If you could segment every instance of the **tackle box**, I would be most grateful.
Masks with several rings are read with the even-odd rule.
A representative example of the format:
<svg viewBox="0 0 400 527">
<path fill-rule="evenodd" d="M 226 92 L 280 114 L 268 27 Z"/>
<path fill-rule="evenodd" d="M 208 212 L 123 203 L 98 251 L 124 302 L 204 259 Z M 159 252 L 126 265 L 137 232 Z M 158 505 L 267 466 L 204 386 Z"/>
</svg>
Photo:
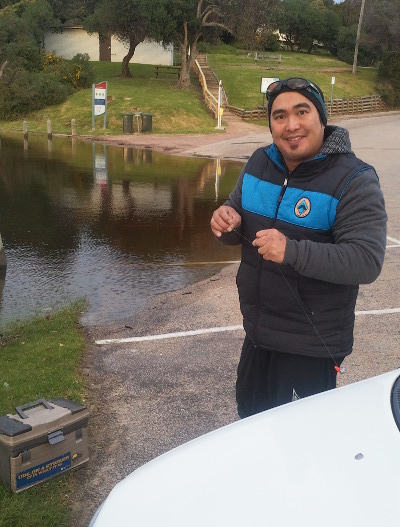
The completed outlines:
<svg viewBox="0 0 400 527">
<path fill-rule="evenodd" d="M 88 411 L 84 405 L 65 399 L 61 398 L 49 401 L 43 399 L 25 404 L 15 408 L 16 415 L 8 414 L 0 417 L 0 479 L 9 484 L 13 492 L 19 492 L 59 474 L 86 463 L 89 459 L 87 426 L 88 422 Z"/>
</svg>

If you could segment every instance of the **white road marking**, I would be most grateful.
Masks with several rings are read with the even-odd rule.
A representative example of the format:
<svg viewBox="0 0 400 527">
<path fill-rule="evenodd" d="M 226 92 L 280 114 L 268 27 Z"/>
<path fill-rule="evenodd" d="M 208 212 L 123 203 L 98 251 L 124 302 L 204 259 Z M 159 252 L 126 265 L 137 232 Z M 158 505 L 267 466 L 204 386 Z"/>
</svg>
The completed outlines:
<svg viewBox="0 0 400 527">
<path fill-rule="evenodd" d="M 387 240 L 388 240 L 395 243 L 397 245 L 392 245 L 386 247 L 393 247 L 400 246 L 400 240 L 398 240 L 392 237 L 388 236 L 387 235 Z"/>
<path fill-rule="evenodd" d="M 195 330 L 191 330 L 179 332 L 170 333 L 155 335 L 150 335 L 138 337 L 132 337 L 117 339 L 112 339 L 98 340 L 94 342 L 99 345 L 117 343 L 125 343 L 138 342 L 160 340 L 172 338 L 177 338 L 189 336 L 193 336 L 206 334 L 230 331 L 240 330 L 244 329 L 242 325 L 235 325 L 237 326 L 214 327 Z"/>
<path fill-rule="evenodd" d="M 396 313 L 400 313 L 400 308 L 390 308 L 386 309 L 369 310 L 363 311 L 355 311 L 355 316 L 362 315 L 380 315 Z"/>
<path fill-rule="evenodd" d="M 104 339 L 95 341 L 96 345 L 116 344 L 138 342 L 152 341 L 177 338 L 223 332 L 243 330 L 243 325 L 235 325 L 233 326 L 229 326 L 205 328 L 196 330 L 192 330 L 162 334 L 150 335 L 135 337 L 131 337 L 115 339 Z M 355 316 L 376 315 L 382 315 L 400 313 L 400 308 L 389 308 L 387 309 L 383 309 L 360 311 L 355 312 Z"/>
</svg>

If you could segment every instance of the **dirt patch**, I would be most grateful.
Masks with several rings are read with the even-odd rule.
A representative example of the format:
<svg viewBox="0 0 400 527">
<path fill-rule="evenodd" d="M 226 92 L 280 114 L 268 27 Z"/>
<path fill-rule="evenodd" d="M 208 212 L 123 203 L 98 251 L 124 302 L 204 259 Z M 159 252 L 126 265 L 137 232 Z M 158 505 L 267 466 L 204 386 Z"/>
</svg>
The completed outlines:
<svg viewBox="0 0 400 527">
<path fill-rule="evenodd" d="M 254 143 L 245 140 L 249 137 L 258 137 L 260 143 L 267 144 L 272 141 L 267 127 L 244 121 L 232 114 L 228 114 L 222 122 L 223 130 L 216 130 L 215 133 L 205 134 L 179 134 L 163 135 L 142 133 L 138 133 L 111 137 L 107 136 L 97 138 L 96 141 L 123 147 L 147 148 L 175 155 L 195 156 L 197 155 L 206 156 L 206 153 L 198 153 L 203 147 L 212 146 L 213 150 L 209 157 L 218 157 L 222 159 L 238 159 L 235 147 L 231 147 L 232 141 L 238 139 L 248 144 L 247 151 L 247 158 L 254 150 Z M 81 139 L 92 140 L 88 137 Z M 213 154 L 214 149 L 218 155 Z"/>
</svg>

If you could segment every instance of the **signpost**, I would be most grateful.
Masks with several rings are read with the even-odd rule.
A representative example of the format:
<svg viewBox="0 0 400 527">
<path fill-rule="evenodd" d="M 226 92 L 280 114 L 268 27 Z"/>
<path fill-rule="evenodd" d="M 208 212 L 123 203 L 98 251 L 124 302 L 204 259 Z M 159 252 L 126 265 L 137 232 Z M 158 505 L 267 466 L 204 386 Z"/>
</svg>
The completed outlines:
<svg viewBox="0 0 400 527">
<path fill-rule="evenodd" d="M 331 99 L 330 103 L 331 101 L 330 108 L 330 117 L 332 113 L 333 96 L 333 87 L 335 83 L 335 77 L 332 77 L 331 82 Z"/>
<path fill-rule="evenodd" d="M 216 129 L 222 130 L 223 128 L 221 124 L 222 117 L 223 113 L 222 102 L 222 82 L 220 79 L 219 84 L 218 96 L 217 115 L 217 124 Z"/>
<path fill-rule="evenodd" d="M 279 78 L 263 78 L 265 77 L 261 78 L 261 82 L 260 91 L 263 95 L 263 109 L 264 111 L 265 101 L 265 95 L 267 91 L 267 89 L 270 84 L 279 80 Z"/>
<path fill-rule="evenodd" d="M 106 129 L 106 117 L 107 95 L 107 81 L 100 82 L 102 83 L 92 85 L 92 130 L 95 131 L 95 117 L 100 115 L 104 115 L 104 119 L 103 128 Z"/>
</svg>

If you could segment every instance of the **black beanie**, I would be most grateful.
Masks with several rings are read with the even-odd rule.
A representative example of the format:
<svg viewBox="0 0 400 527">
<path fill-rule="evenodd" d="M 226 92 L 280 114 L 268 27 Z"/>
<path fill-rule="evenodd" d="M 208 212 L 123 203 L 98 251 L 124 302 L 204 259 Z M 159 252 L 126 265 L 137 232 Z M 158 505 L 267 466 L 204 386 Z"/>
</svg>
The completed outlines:
<svg viewBox="0 0 400 527">
<path fill-rule="evenodd" d="M 312 102 L 316 108 L 319 114 L 322 123 L 325 127 L 327 123 L 327 113 L 324 101 L 322 90 L 314 83 L 313 84 L 320 92 L 320 93 L 315 89 L 311 85 L 305 88 L 301 89 L 292 89 L 285 85 L 278 92 L 273 94 L 268 97 L 268 102 L 267 111 L 268 115 L 269 127 L 271 130 L 270 118 L 272 105 L 277 96 L 278 96 L 282 93 L 295 91 L 301 94 Z M 285 80 L 280 81 L 285 83 Z"/>
</svg>

